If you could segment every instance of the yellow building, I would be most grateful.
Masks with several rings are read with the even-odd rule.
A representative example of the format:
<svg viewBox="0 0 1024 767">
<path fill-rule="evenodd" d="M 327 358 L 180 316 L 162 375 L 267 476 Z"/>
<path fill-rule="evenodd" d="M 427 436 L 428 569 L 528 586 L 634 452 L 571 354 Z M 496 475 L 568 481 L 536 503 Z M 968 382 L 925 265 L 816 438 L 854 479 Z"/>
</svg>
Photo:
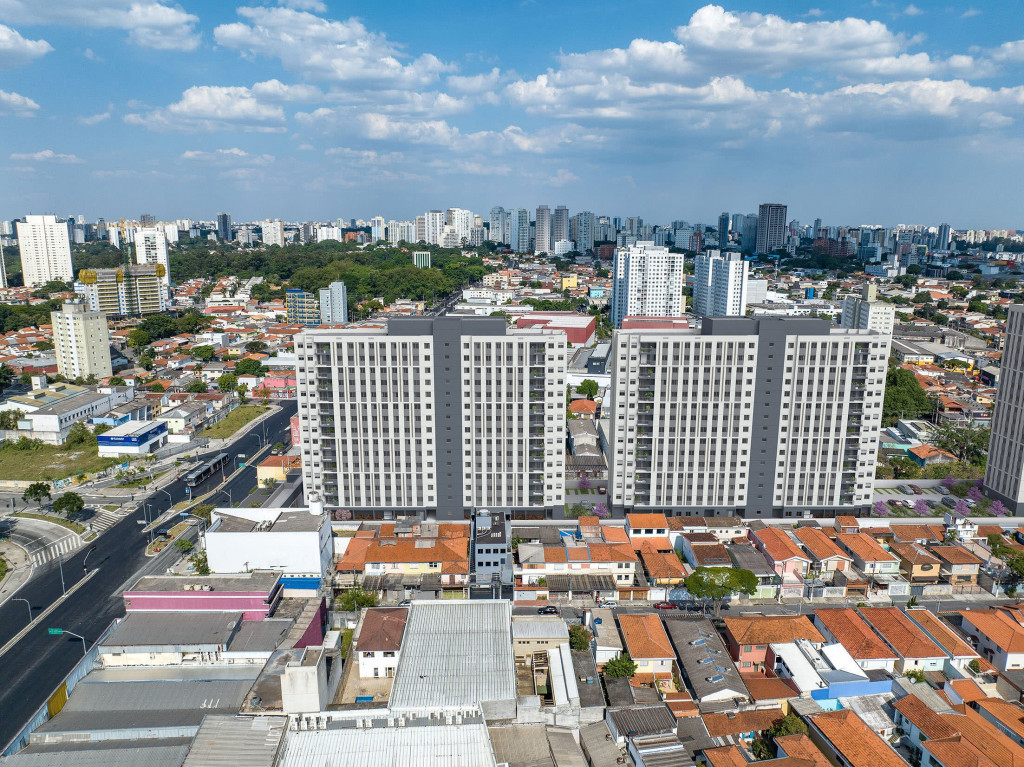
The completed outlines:
<svg viewBox="0 0 1024 767">
<path fill-rule="evenodd" d="M 578 275 L 573 273 L 561 277 L 561 290 L 578 287 Z"/>
</svg>

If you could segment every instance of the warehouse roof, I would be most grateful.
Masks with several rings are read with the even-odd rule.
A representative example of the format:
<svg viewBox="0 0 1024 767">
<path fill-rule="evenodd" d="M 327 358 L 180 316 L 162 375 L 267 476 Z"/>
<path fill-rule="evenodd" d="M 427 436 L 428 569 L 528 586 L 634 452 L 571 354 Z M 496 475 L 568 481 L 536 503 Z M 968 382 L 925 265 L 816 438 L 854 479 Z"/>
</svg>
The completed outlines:
<svg viewBox="0 0 1024 767">
<path fill-rule="evenodd" d="M 52 767 L 56 764 L 72 764 L 76 767 L 180 767 L 191 742 L 191 738 L 169 738 L 163 739 L 46 744 L 34 744 L 12 756 L 0 759 L 2 767 Z"/>
<path fill-rule="evenodd" d="M 182 767 L 274 767 L 278 756 L 287 726 L 287 719 L 283 717 L 260 716 L 251 718 L 227 715 L 208 715 L 203 721 Z"/>
<path fill-rule="evenodd" d="M 242 612 L 129 612 L 102 643 L 102 648 L 139 647 L 196 646 L 201 645 L 227 647 L 238 628 L 242 618 Z"/>
</svg>

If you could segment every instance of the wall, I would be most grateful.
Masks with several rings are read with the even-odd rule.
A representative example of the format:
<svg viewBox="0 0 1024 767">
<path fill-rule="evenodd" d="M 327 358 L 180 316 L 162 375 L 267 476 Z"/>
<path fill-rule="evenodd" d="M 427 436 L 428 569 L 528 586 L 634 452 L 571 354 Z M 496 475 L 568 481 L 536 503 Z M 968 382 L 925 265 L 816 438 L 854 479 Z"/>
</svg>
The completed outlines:
<svg viewBox="0 0 1024 767">
<path fill-rule="evenodd" d="M 325 573 L 321 559 L 320 536 L 317 531 L 303 532 L 294 531 L 284 532 L 265 531 L 253 532 L 223 533 L 213 530 L 206 533 L 206 543 L 209 565 L 214 572 L 242 572 L 255 569 L 272 569 L 292 573 Z M 327 535 L 329 545 L 330 534 L 328 528 Z"/>
</svg>

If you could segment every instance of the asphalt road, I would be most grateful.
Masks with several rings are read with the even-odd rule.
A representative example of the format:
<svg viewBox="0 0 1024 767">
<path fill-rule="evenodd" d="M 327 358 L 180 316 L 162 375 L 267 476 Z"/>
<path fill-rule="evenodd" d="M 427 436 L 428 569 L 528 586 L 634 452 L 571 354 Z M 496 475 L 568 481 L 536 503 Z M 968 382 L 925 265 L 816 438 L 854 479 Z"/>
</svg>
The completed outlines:
<svg viewBox="0 0 1024 767">
<path fill-rule="evenodd" d="M 88 555 L 88 568 L 97 573 L 75 593 L 32 629 L 0 658 L 0 751 L 12 739 L 67 675 L 82 656 L 82 641 L 69 636 L 49 636 L 48 627 L 59 627 L 84 636 L 90 647 L 113 620 L 125 614 L 121 592 L 142 575 L 161 572 L 174 562 L 179 553 L 171 546 L 155 558 L 145 558 L 145 546 L 148 536 L 138 522 L 146 518 L 141 508 L 109 529 L 98 538 L 63 561 L 64 582 L 68 589 L 83 578 L 83 563 Z M 56 560 L 38 569 L 33 578 L 15 595 L 30 600 L 34 616 L 52 605 L 61 595 L 61 570 Z M 234 501 L 242 500 L 256 485 L 256 467 L 248 467 L 224 485 L 217 474 L 193 492 L 197 496 L 214 489 L 230 490 Z M 28 619 L 25 603 L 9 600 L 0 607 L 0 647 L 26 627 Z M 175 503 L 186 499 L 185 485 L 179 480 L 166 488 L 169 494 L 158 491 L 147 500 L 152 513 L 162 513 Z M 289 430 L 289 418 L 296 413 L 296 403 L 282 403 L 281 410 L 265 421 L 271 445 Z M 264 428 L 260 425 L 228 447 L 217 452 L 242 453 L 251 456 L 259 450 Z M 223 493 L 208 502 L 226 506 L 227 494 Z"/>
<path fill-rule="evenodd" d="M 77 536 L 71 531 L 58 525 L 28 518 L 19 518 L 10 516 L 0 517 L 0 537 L 9 537 L 10 541 L 24 548 L 30 557 L 35 554 L 43 554 L 53 547 L 60 548 L 63 543 L 69 550 L 77 546 Z"/>
</svg>

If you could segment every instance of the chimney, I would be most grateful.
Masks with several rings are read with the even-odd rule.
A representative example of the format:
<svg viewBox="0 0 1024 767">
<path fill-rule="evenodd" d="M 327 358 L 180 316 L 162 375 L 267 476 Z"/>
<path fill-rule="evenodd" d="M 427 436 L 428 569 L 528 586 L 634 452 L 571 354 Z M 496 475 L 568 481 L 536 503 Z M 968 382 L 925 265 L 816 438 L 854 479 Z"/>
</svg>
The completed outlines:
<svg viewBox="0 0 1024 767">
<path fill-rule="evenodd" d="M 309 511 L 313 516 L 321 516 L 324 512 L 324 504 L 317 493 L 314 492 L 308 497 Z"/>
</svg>

